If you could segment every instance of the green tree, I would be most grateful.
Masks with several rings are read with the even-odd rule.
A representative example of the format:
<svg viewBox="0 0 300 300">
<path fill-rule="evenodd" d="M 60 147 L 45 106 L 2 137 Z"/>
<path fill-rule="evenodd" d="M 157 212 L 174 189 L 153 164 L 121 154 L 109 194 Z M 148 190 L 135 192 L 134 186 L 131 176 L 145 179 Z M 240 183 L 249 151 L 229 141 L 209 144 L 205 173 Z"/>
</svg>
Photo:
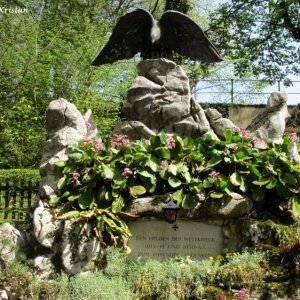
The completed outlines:
<svg viewBox="0 0 300 300">
<path fill-rule="evenodd" d="M 192 4 L 190 0 L 166 0 L 165 6 L 165 10 L 176 10 L 186 14 L 191 10 L 192 6 Z"/>
<path fill-rule="evenodd" d="M 95 118 L 99 126 L 100 134 L 107 135 L 113 125 L 117 121 L 120 102 L 125 96 L 127 88 L 135 71 L 134 65 L 131 61 L 117 63 L 112 66 L 91 67 L 91 62 L 108 39 L 110 30 L 121 14 L 137 5 L 134 1 L 126 0 L 122 1 L 122 7 L 118 3 L 107 0 L 97 1 L 61 1 L 55 0 L 49 1 L 37 0 L 11 1 L 8 6 L 7 1 L 0 1 L 0 5 L 7 8 L 17 6 L 28 8 L 28 13 L 0 13 L 1 24 L 0 37 L 2 44 L 0 51 L 1 60 L 0 71 L 0 108 L 2 113 L 0 119 L 0 168 L 38 167 L 41 153 L 41 146 L 45 139 L 44 122 L 44 111 L 51 100 L 63 97 L 74 103 L 84 113 L 90 107 L 95 113 Z"/>
<path fill-rule="evenodd" d="M 299 46 L 300 38 L 300 4 L 298 0 L 235 0 L 231 0 L 221 5 L 211 16 L 211 20 L 209 32 L 213 37 L 217 47 L 227 57 L 233 60 L 236 75 L 243 76 L 250 73 L 256 76 L 260 76 L 272 80 L 282 80 L 286 79 L 291 75 L 300 75 L 300 50 Z"/>
</svg>

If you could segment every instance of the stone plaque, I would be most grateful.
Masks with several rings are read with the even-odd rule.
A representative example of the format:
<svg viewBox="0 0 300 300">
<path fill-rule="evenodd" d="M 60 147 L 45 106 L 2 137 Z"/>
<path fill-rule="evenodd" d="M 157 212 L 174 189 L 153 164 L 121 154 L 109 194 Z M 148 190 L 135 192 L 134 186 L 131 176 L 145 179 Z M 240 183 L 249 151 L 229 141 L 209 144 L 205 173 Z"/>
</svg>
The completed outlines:
<svg viewBox="0 0 300 300">
<path fill-rule="evenodd" d="M 206 259 L 212 256 L 216 256 L 221 254 L 223 246 L 223 231 L 221 225 L 214 225 L 201 222 L 182 220 L 178 220 L 174 231 L 173 225 L 164 221 L 156 220 L 143 220 L 128 224 L 132 234 L 128 244 L 131 250 L 131 258 L 141 258 L 161 260 L 178 256 L 190 256 L 191 259 L 197 260 Z"/>
</svg>

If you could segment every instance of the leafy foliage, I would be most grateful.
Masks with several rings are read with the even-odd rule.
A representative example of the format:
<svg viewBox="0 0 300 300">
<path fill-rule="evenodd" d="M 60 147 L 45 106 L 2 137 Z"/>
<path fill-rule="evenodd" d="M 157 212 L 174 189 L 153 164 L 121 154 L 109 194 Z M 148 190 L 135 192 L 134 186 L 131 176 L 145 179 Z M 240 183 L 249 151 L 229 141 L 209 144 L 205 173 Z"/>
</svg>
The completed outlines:
<svg viewBox="0 0 300 300">
<path fill-rule="evenodd" d="M 45 130 L 43 125 L 44 116 L 38 113 L 34 104 L 25 98 L 22 98 L 15 103 L 11 108 L 3 108 L 3 113 L 1 121 L 0 130 L 1 134 L 0 139 L 0 168 L 20 168 L 25 166 L 36 167 L 39 161 L 36 157 L 40 154 L 44 140 Z"/>
<path fill-rule="evenodd" d="M 224 287 L 220 289 L 215 288 L 214 291 L 225 295 L 230 299 L 232 292 L 230 288 L 233 286 L 231 280 L 235 277 L 239 278 L 234 287 L 241 287 L 246 286 L 250 288 L 259 285 L 265 273 L 259 264 L 266 258 L 262 252 L 255 252 L 251 253 L 246 251 L 240 254 L 231 255 L 227 255 L 221 259 L 215 260 L 192 261 L 187 257 L 178 257 L 161 262 L 150 260 L 144 262 L 136 261 L 132 261 L 124 254 L 115 249 L 107 248 L 107 266 L 104 270 L 104 275 L 110 278 L 124 278 L 137 299 L 203 299 L 217 299 L 215 292 L 210 298 L 207 294 L 212 286 Z"/>
<path fill-rule="evenodd" d="M 165 7 L 165 11 L 170 10 L 174 10 L 179 11 L 185 14 L 191 9 L 192 4 L 190 0 L 179 0 L 181 1 L 175 0 L 166 0 Z"/>
<path fill-rule="evenodd" d="M 257 291 L 272 294 L 276 299 L 283 296 L 293 299 L 297 292 L 298 284 L 293 280 L 287 281 L 282 278 L 291 277 L 290 269 L 284 269 L 284 273 L 276 273 L 279 277 L 270 278 L 270 268 L 269 263 L 275 259 L 267 253 L 246 251 L 240 254 L 236 253 L 229 253 L 224 256 L 213 259 L 198 261 L 193 261 L 186 257 L 178 257 L 161 262 L 150 260 L 144 262 L 137 260 L 132 260 L 119 249 L 109 247 L 105 249 L 107 267 L 100 271 L 93 270 L 82 276 L 69 276 L 57 274 L 50 279 L 41 279 L 40 275 L 19 261 L 15 261 L 11 267 L 0 271 L 0 285 L 2 289 L 8 288 L 12 291 L 14 296 L 19 298 L 25 295 L 31 299 L 45 298 L 58 299 L 106 299 L 111 296 L 115 299 L 177 299 L 204 299 L 208 300 L 223 299 L 237 299 L 236 294 L 240 291 L 245 291 L 252 296 L 257 295 Z M 283 265 L 281 256 L 277 265 Z"/>
<path fill-rule="evenodd" d="M 45 118 L 44 113 L 50 101 L 62 97 L 67 99 L 75 104 L 82 113 L 91 108 L 102 138 L 109 136 L 112 128 L 120 118 L 120 108 L 125 97 L 127 89 L 135 74 L 135 60 L 117 62 L 112 65 L 106 65 L 95 68 L 91 66 L 91 62 L 107 41 L 112 30 L 119 17 L 132 9 L 142 7 L 154 11 L 158 19 L 165 7 L 185 11 L 190 8 L 189 14 L 201 25 L 208 22 L 203 10 L 197 14 L 192 8 L 192 1 L 157 1 L 127 0 L 117 1 L 103 0 L 79 1 L 55 0 L 51 1 L 35 0 L 16 1 L 16 5 L 27 9 L 29 13 L 1 13 L 0 18 L 1 22 L 0 35 L 3 46 L 0 50 L 2 61 L 0 68 L 0 168 L 32 168 L 37 167 L 40 160 L 42 148 L 46 133 L 43 129 Z M 195 85 L 199 76 L 208 76 L 208 65 L 196 63 L 181 58 L 180 61 L 185 63 L 190 78 L 191 85 Z M 0 7 L 7 7 L 7 1 L 0 0 Z M 211 7 L 211 1 L 207 1 Z"/>
<path fill-rule="evenodd" d="M 92 67 L 91 63 L 108 38 L 110 29 L 119 16 L 131 9 L 135 3 L 127 0 L 122 1 L 122 5 L 107 0 L 99 1 L 36 1 L 26 0 L 15 4 L 28 8 L 28 13 L 1 13 L 0 18 L 1 22 L 0 35 L 3 46 L 0 50 L 2 61 L 0 68 L 0 108 L 1 112 L 0 123 L 0 168 L 37 167 L 40 160 L 41 152 L 46 133 L 43 129 L 45 118 L 44 112 L 50 101 L 62 97 L 67 99 L 75 104 L 81 112 L 92 109 L 102 136 L 108 135 L 112 127 L 119 118 L 120 102 L 124 99 L 128 85 L 135 73 L 133 62 L 122 62 L 112 66 Z M 7 7 L 7 1 L 0 0 L 0 7 Z"/>
<path fill-rule="evenodd" d="M 286 79 L 288 75 L 300 75 L 299 57 L 300 53 L 299 43 L 300 41 L 299 4 L 299 0 L 262 1 L 254 0 L 250 1 L 244 0 L 228 1 L 220 6 L 212 15 L 209 32 L 214 38 L 217 48 L 223 51 L 226 56 L 233 60 L 236 75 L 244 76 L 250 73 L 256 76 L 263 76 L 267 79 L 272 80 L 281 80 Z"/>
<path fill-rule="evenodd" d="M 85 276 L 81 277 L 74 277 L 70 279 L 66 277 L 63 278 L 62 287 L 57 299 L 75 300 L 79 299 L 100 300 L 104 300 L 110 298 L 116 300 L 122 300 L 133 299 L 133 295 L 129 288 L 124 279 L 117 277 L 111 279 L 104 276 L 99 272 L 97 273 L 90 273 Z"/>
<path fill-rule="evenodd" d="M 260 204 L 267 203 L 267 199 L 272 199 L 272 203 L 288 208 L 291 204 L 295 216 L 300 214 L 300 200 L 299 196 L 300 178 L 300 165 L 290 162 L 285 153 L 290 148 L 290 141 L 287 136 L 281 145 L 270 145 L 269 149 L 261 151 L 254 148 L 256 139 L 250 136 L 249 132 L 242 132 L 242 136 L 234 135 L 229 131 L 225 131 L 225 141 L 214 141 L 210 135 L 198 139 L 184 138 L 177 136 L 169 136 L 163 133 L 158 136 L 153 136 L 148 140 L 139 140 L 131 144 L 125 135 L 115 135 L 111 141 L 104 143 L 100 140 L 83 139 L 78 145 L 73 145 L 67 161 L 57 161 L 56 165 L 63 168 L 63 176 L 57 184 L 61 192 L 60 196 L 51 199 L 49 204 L 56 208 L 60 219 L 71 218 L 75 221 L 91 221 L 99 238 L 103 239 L 101 232 L 107 232 L 114 241 L 116 236 L 124 237 L 129 236 L 128 228 L 119 216 L 126 215 L 122 210 L 131 200 L 140 196 L 155 195 L 166 193 L 171 193 L 175 201 L 185 209 L 193 209 L 199 201 L 206 199 L 220 199 L 235 192 L 249 194 L 255 202 Z"/>
<path fill-rule="evenodd" d="M 234 253 L 234 255 L 228 255 L 223 259 L 221 259 L 221 267 L 217 271 L 216 277 L 221 279 L 226 285 L 231 287 L 236 286 L 243 287 L 241 286 L 254 287 L 257 285 L 257 280 L 262 280 L 264 277 L 264 272 L 263 268 L 258 268 L 259 264 L 263 262 L 264 257 L 265 259 L 265 254 L 261 252 L 255 252 L 253 253 L 246 251 L 241 254 Z"/>
<path fill-rule="evenodd" d="M 253 276 L 251 282 L 260 287 L 264 283 L 261 279 L 261 275 L 265 273 L 259 264 L 265 257 L 259 252 L 250 253 L 246 252 L 235 257 L 235 262 L 231 262 L 231 256 L 225 261 L 213 261 L 209 260 L 193 261 L 185 257 L 179 257 L 162 262 L 150 260 L 146 262 L 132 260 L 118 249 L 110 247 L 105 249 L 107 265 L 103 270 L 87 272 L 84 276 L 67 276 L 58 274 L 49 280 L 41 279 L 37 273 L 17 261 L 13 267 L 0 274 L 0 288 L 8 287 L 20 297 L 25 294 L 31 299 L 36 299 L 47 296 L 52 299 L 65 299 L 70 300 L 81 299 L 96 300 L 109 298 L 122 300 L 133 299 L 194 299 L 216 299 L 216 292 L 225 295 L 231 300 L 234 293 L 228 286 L 228 273 L 231 267 L 239 266 L 239 272 L 247 278 L 256 273 L 260 275 L 259 277 Z M 240 287 L 247 283 L 241 275 L 241 279 L 238 283 Z M 215 291 L 210 296 L 206 294 Z M 251 289 L 251 284 L 246 286 Z"/>
<path fill-rule="evenodd" d="M 39 170 L 37 169 L 8 169 L 10 170 L 4 169 L 0 169 L 0 182 L 2 183 L 6 181 L 7 180 L 11 182 L 20 181 L 24 180 L 25 181 L 39 182 L 40 181 L 40 177 Z"/>
</svg>

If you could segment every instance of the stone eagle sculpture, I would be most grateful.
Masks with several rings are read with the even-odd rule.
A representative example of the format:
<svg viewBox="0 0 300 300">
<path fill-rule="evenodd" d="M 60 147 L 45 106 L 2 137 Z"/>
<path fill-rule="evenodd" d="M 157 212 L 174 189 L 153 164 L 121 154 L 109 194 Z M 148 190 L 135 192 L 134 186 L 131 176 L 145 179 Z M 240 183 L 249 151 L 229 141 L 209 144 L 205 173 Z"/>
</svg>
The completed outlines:
<svg viewBox="0 0 300 300">
<path fill-rule="evenodd" d="M 222 61 L 221 56 L 199 26 L 190 18 L 184 14 L 176 11 L 166 11 L 162 16 L 160 21 L 156 21 L 149 12 L 143 9 L 138 9 L 121 17 L 114 29 L 108 42 L 97 57 L 92 64 L 96 66 L 114 62 L 119 60 L 132 58 L 136 54 L 140 52 L 143 59 L 152 58 L 172 58 L 172 53 L 176 52 L 193 60 L 199 60 L 203 62 L 217 62 Z"/>
</svg>

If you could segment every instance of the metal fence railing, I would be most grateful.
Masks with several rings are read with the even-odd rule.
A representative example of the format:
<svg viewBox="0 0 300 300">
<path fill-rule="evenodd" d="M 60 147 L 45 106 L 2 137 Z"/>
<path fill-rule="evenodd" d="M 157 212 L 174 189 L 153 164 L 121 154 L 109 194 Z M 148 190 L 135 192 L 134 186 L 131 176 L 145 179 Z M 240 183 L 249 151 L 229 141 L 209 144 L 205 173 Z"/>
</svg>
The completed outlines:
<svg viewBox="0 0 300 300">
<path fill-rule="evenodd" d="M 271 92 L 286 90 L 289 96 L 288 104 L 292 104 L 297 105 L 300 101 L 300 81 L 296 80 L 287 82 L 279 81 L 273 82 L 262 80 L 225 79 L 203 79 L 198 81 L 192 91 L 194 98 L 197 102 L 209 102 L 214 103 L 219 102 L 231 104 L 241 104 L 245 103 L 250 104 L 261 104 L 266 103 L 268 96 Z"/>
</svg>

